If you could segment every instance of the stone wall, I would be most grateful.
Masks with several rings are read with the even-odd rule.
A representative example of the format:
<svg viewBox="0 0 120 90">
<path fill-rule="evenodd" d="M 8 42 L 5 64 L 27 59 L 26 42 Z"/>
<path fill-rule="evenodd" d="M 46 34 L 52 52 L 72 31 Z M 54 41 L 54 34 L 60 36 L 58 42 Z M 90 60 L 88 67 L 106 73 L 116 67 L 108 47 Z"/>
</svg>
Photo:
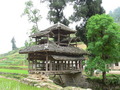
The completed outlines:
<svg viewBox="0 0 120 90">
<path fill-rule="evenodd" d="M 89 84 L 86 80 L 85 75 L 84 77 L 81 73 L 77 73 L 75 74 L 61 75 L 62 80 L 66 87 L 67 86 L 77 86 L 81 87 L 86 88 L 90 85 Z"/>
<path fill-rule="evenodd" d="M 88 88 L 86 89 L 84 89 L 80 87 L 76 87 L 70 86 L 72 87 L 68 86 L 70 87 L 62 87 L 58 85 L 57 86 L 54 82 L 53 84 L 53 81 L 49 79 L 50 78 L 43 75 L 37 74 L 31 74 L 26 78 L 25 78 L 22 80 L 20 81 L 23 83 L 33 86 L 40 88 L 41 87 L 45 87 L 50 89 L 51 90 L 92 90 Z M 70 83 L 67 83 L 67 85 L 70 84 L 72 85 L 72 84 L 71 80 Z M 76 75 L 77 77 L 79 76 L 77 75 Z M 63 75 L 64 79 L 65 79 L 65 78 Z M 66 76 L 67 78 L 67 75 Z"/>
</svg>

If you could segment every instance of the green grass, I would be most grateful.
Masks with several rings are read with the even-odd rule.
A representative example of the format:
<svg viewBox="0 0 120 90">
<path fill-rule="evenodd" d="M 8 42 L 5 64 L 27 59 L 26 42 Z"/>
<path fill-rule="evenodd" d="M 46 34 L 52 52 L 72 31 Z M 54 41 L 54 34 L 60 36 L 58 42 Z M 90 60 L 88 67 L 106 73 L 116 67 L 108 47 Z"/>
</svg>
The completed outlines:
<svg viewBox="0 0 120 90">
<path fill-rule="evenodd" d="M 13 66 L 15 67 L 24 68 L 28 68 L 28 66 Z M 11 67 L 12 67 L 12 66 L 11 65 Z"/>
<path fill-rule="evenodd" d="M 19 54 L 19 50 L 23 48 L 19 48 L 19 49 L 14 50 L 7 53 L 3 54 L 0 55 L 0 66 L 4 66 L 7 65 L 10 66 L 8 65 L 18 66 L 27 65 L 28 64 L 26 58 L 28 57 L 24 54 Z"/>
<path fill-rule="evenodd" d="M 0 90 L 50 90 L 46 88 L 39 88 L 27 85 L 16 81 L 3 78 L 0 78 Z"/>
<path fill-rule="evenodd" d="M 8 69 L 21 70 L 28 70 L 28 66 L 15 66 L 11 65 L 7 66 L 9 65 L 4 65 L 2 66 L 0 65 L 1 70 L 3 68 L 4 69 Z"/>
<path fill-rule="evenodd" d="M 120 75 L 118 74 L 106 74 L 106 80 L 105 84 L 108 85 L 120 85 Z M 104 84 L 102 78 L 103 80 L 102 75 L 98 77 L 94 76 L 89 77 L 86 79 L 93 82 L 97 82 L 103 84 Z"/>
<path fill-rule="evenodd" d="M 12 74 L 1 74 L 1 76 L 3 76 L 7 78 L 11 78 L 15 79 L 20 80 L 29 76 L 26 74 L 16 74 L 12 73 L 14 74 L 10 73 Z"/>
<path fill-rule="evenodd" d="M 6 69 L 0 69 L 0 72 L 13 73 L 24 74 L 28 74 L 28 70 L 18 70 Z"/>
</svg>

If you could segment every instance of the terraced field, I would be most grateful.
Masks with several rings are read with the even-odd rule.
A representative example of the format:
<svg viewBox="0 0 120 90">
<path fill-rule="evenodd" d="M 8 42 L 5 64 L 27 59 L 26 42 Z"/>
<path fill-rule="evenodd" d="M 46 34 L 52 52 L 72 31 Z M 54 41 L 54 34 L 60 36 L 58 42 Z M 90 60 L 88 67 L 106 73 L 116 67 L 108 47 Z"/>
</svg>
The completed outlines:
<svg viewBox="0 0 120 90">
<path fill-rule="evenodd" d="M 3 78 L 0 78 L 0 90 L 50 90 L 46 88 L 39 88 L 27 85 L 14 80 L 7 79 Z"/>
</svg>

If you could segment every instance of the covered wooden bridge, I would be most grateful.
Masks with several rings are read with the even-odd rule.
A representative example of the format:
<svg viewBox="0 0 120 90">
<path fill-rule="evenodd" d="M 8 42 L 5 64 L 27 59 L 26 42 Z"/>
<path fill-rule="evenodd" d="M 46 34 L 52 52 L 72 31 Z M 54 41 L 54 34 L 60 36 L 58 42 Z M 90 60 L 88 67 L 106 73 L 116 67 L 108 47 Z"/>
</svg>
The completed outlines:
<svg viewBox="0 0 120 90">
<path fill-rule="evenodd" d="M 24 49 L 19 51 L 20 54 L 28 54 L 28 58 L 29 69 L 29 73 L 33 73 L 50 74 L 59 74 L 57 75 L 64 74 L 77 73 L 81 72 L 82 68 L 82 60 L 86 59 L 83 56 L 87 54 L 87 52 L 82 49 L 78 48 L 77 46 L 77 42 L 81 40 L 80 39 L 75 37 L 71 37 L 71 34 L 75 34 L 76 31 L 72 30 L 66 26 L 62 24 L 58 23 L 47 29 L 39 32 L 33 35 L 30 36 L 33 38 L 35 38 L 36 42 L 36 45 L 28 47 Z"/>
</svg>

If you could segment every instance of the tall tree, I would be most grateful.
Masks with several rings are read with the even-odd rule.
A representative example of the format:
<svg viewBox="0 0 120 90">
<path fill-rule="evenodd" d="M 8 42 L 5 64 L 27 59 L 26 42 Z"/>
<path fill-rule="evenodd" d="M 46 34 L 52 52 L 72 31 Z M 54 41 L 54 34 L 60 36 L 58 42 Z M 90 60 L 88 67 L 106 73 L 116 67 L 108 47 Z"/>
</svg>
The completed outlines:
<svg viewBox="0 0 120 90">
<path fill-rule="evenodd" d="M 88 43 L 88 49 L 92 54 L 94 57 L 89 58 L 89 60 L 87 62 L 87 67 L 90 68 L 98 69 L 102 71 L 103 75 L 103 80 L 105 83 L 106 77 L 106 71 L 109 71 L 108 67 L 107 69 L 107 64 L 109 64 L 120 61 L 119 55 L 120 51 L 118 49 L 119 42 L 120 40 L 119 35 L 120 37 L 119 29 L 120 27 L 115 23 L 114 22 L 112 18 L 108 15 L 103 14 L 101 15 L 97 15 L 93 16 L 88 20 L 86 28 L 87 30 L 87 38 L 89 42 Z M 120 46 L 119 47 L 120 49 Z"/>
<path fill-rule="evenodd" d="M 109 15 L 113 17 L 115 21 L 115 22 L 120 24 L 120 7 L 116 8 L 113 12 L 111 11 L 110 10 Z"/>
<path fill-rule="evenodd" d="M 26 2 L 25 1 L 25 6 L 26 6 L 23 13 L 22 12 L 22 16 L 26 15 L 28 19 L 29 22 L 32 23 L 32 27 L 30 32 L 28 32 L 28 35 L 31 35 L 39 31 L 38 23 L 41 18 L 40 11 L 39 9 L 35 9 L 32 1 L 30 0 Z M 28 42 L 30 42 L 28 44 L 29 46 L 34 44 L 32 38 L 30 37 Z"/>
<path fill-rule="evenodd" d="M 16 43 L 14 36 L 11 41 L 12 45 L 12 50 L 13 50 L 17 49 L 15 42 Z"/>
<path fill-rule="evenodd" d="M 27 16 L 29 22 L 33 24 L 33 26 L 32 26 L 30 34 L 31 34 L 35 33 L 39 31 L 38 23 L 41 18 L 40 11 L 39 9 L 35 9 L 32 1 L 30 0 L 26 2 L 25 1 L 25 6 L 26 6 L 23 13 L 22 12 L 22 16 L 25 15 Z"/>
<path fill-rule="evenodd" d="M 49 21 L 54 23 L 54 24 L 59 22 L 64 24 L 68 26 L 69 25 L 69 21 L 68 20 L 65 16 L 63 12 L 63 11 L 66 6 L 66 4 L 68 0 L 44 0 L 48 2 L 49 2 L 49 8 L 48 17 Z"/>
<path fill-rule="evenodd" d="M 96 14 L 103 14 L 105 12 L 102 6 L 101 7 L 102 1 L 103 0 L 69 0 L 71 1 L 75 4 L 73 6 L 74 10 L 73 15 L 69 18 L 73 20 L 73 22 L 77 22 L 80 21 L 79 25 L 76 26 L 77 34 L 77 36 L 79 36 L 83 42 L 87 45 L 88 43 L 86 35 L 86 31 L 87 32 L 85 27 L 86 27 L 87 20 L 92 16 Z"/>
</svg>

